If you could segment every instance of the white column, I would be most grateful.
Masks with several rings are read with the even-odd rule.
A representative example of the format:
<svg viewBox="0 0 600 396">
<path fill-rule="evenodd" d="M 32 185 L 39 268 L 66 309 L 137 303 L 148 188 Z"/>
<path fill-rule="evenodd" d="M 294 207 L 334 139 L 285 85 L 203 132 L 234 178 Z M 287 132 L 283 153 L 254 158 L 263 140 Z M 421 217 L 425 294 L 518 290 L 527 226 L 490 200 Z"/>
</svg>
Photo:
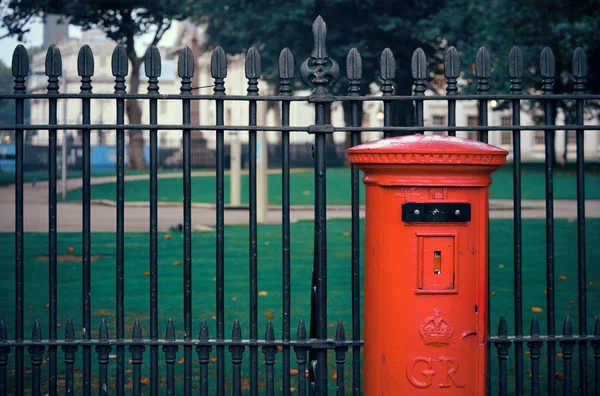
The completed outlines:
<svg viewBox="0 0 600 396">
<path fill-rule="evenodd" d="M 230 155 L 230 204 L 233 206 L 239 206 L 241 203 L 241 145 L 238 132 L 231 132 Z"/>
<path fill-rule="evenodd" d="M 267 143 L 265 133 L 259 133 L 257 135 L 257 212 L 257 222 L 261 224 L 265 223 L 267 219 L 268 201 L 268 177 L 267 173 L 268 167 L 268 156 Z"/>
</svg>

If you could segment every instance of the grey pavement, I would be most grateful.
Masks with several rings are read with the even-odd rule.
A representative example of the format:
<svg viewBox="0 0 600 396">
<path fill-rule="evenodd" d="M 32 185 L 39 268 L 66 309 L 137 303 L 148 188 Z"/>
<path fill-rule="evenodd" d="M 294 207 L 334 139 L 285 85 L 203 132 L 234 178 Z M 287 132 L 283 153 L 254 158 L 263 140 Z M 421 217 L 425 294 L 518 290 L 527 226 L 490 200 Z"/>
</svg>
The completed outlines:
<svg viewBox="0 0 600 396">
<path fill-rule="evenodd" d="M 39 182 L 34 186 L 29 183 L 24 183 L 24 232 L 48 232 L 48 197 L 47 182 Z M 91 232 L 114 232 L 116 228 L 116 209 L 112 201 L 98 201 L 91 204 Z M 80 232 L 82 227 L 82 212 L 80 203 L 58 203 L 57 208 L 57 227 L 59 232 Z M 149 206 L 147 202 L 137 203 L 127 202 L 125 210 L 125 232 L 147 232 L 149 228 Z M 15 190 L 13 186 L 0 187 L 0 232 L 14 232 L 15 218 Z M 171 225 L 183 223 L 183 208 L 181 204 L 169 204 L 159 203 L 158 216 L 158 226 L 160 231 L 167 231 Z M 214 226 L 216 221 L 216 212 L 213 204 L 192 204 L 192 226 L 200 231 Z M 490 203 L 490 218 L 499 219 L 511 219 L 513 215 L 513 200 L 492 199 Z M 523 200 L 522 205 L 522 217 L 527 218 L 545 218 L 545 200 Z M 554 200 L 554 218 L 576 219 L 576 200 Z M 248 208 L 230 208 L 225 211 L 225 225 L 248 224 Z M 292 207 L 290 218 L 292 222 L 314 219 L 314 212 L 311 206 Z M 329 206 L 327 212 L 328 219 L 343 218 L 350 218 L 351 212 L 349 206 Z M 600 200 L 586 200 L 586 218 L 600 218 Z M 267 223 L 274 224 L 281 224 L 281 207 L 273 206 L 268 210 Z M 114 182 L 114 177 L 101 177 L 90 180 L 94 184 Z M 69 179 L 69 189 L 80 188 L 81 179 Z M 126 180 L 137 180 L 147 178 L 147 174 L 126 176 Z M 160 177 L 180 177 L 179 174 L 161 174 Z M 364 208 L 361 207 L 360 216 L 364 218 Z M 195 175 L 210 174 L 210 172 L 199 172 Z"/>
</svg>

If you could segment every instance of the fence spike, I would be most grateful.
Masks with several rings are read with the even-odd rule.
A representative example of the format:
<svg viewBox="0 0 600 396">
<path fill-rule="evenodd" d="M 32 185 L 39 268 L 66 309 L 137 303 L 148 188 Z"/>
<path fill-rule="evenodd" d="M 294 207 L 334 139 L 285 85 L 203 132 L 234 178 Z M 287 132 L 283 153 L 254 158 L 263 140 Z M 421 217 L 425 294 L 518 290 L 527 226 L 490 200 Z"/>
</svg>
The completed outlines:
<svg viewBox="0 0 600 396">
<path fill-rule="evenodd" d="M 360 80 L 362 77 L 362 58 L 360 52 L 356 48 L 352 48 L 349 52 L 346 59 L 346 69 L 348 78 L 351 82 Z"/>
<path fill-rule="evenodd" d="M 4 320 L 0 320 L 0 343 L 6 343 L 7 339 L 7 333 L 5 324 Z"/>
<path fill-rule="evenodd" d="M 71 341 L 75 340 L 75 336 L 73 322 L 69 319 L 66 326 L 65 331 L 65 341 Z"/>
<path fill-rule="evenodd" d="M 180 78 L 192 78 L 194 74 L 195 68 L 194 57 L 192 51 L 187 45 L 179 54 L 178 63 L 178 74 Z"/>
<path fill-rule="evenodd" d="M 25 47 L 20 43 L 15 49 L 13 53 L 12 60 L 12 73 L 13 77 L 26 77 L 29 73 L 29 56 L 27 51 Z"/>
<path fill-rule="evenodd" d="M 208 341 L 209 339 L 209 329 L 207 325 L 207 323 L 205 319 L 203 319 L 202 322 L 200 329 L 199 338 L 200 341 Z"/>
<path fill-rule="evenodd" d="M 455 47 L 451 46 L 447 51 L 445 55 L 444 68 L 444 74 L 447 79 L 455 79 L 459 77 L 460 73 L 460 61 L 458 52 Z"/>
<path fill-rule="evenodd" d="M 573 334 L 572 322 L 571 321 L 569 316 L 567 315 L 564 320 L 563 325 L 563 335 L 570 336 L 574 335 Z"/>
<path fill-rule="evenodd" d="M 336 340 L 337 342 L 341 342 L 345 341 L 346 338 L 345 331 L 342 320 L 339 320 L 337 325 L 336 334 Z"/>
<path fill-rule="evenodd" d="M 501 316 L 499 321 L 498 330 L 498 337 L 507 337 L 508 335 L 508 328 L 507 323 L 504 316 Z"/>
<path fill-rule="evenodd" d="M 114 49 L 112 53 L 111 61 L 112 75 L 116 77 L 123 77 L 127 76 L 128 72 L 128 60 L 125 46 L 122 44 L 118 44 Z"/>
<path fill-rule="evenodd" d="M 56 45 L 50 45 L 47 50 L 45 60 L 45 72 L 46 76 L 51 77 L 58 77 L 62 75 L 62 58 L 60 50 Z"/>
<path fill-rule="evenodd" d="M 225 53 L 221 46 L 216 47 L 211 56 L 211 75 L 213 79 L 222 79 L 226 78 L 227 74 L 227 61 Z"/>
<path fill-rule="evenodd" d="M 172 319 L 170 318 L 167 323 L 167 326 L 165 336 L 165 340 L 168 341 L 175 341 L 175 331 Z"/>
<path fill-rule="evenodd" d="M 584 50 L 580 47 L 577 47 L 574 53 L 572 65 L 572 72 L 574 77 L 579 78 L 586 78 L 588 74 L 587 63 L 587 58 Z"/>
<path fill-rule="evenodd" d="M 275 338 L 273 326 L 271 321 L 269 319 L 265 332 L 265 340 L 268 341 L 275 341 Z"/>
<path fill-rule="evenodd" d="M 427 59 L 425 53 L 421 48 L 417 48 L 413 53 L 411 61 L 411 68 L 412 76 L 414 80 L 425 80 L 427 76 L 426 77 L 427 69 Z"/>
<path fill-rule="evenodd" d="M 246 55 L 245 64 L 245 74 L 247 79 L 256 79 L 260 78 L 261 72 L 261 59 L 259 51 L 255 47 L 251 47 L 248 51 Z"/>
<path fill-rule="evenodd" d="M 144 61 L 144 66 L 146 77 L 151 78 L 157 78 L 161 76 L 161 57 L 160 52 L 155 45 L 151 45 L 147 50 L 145 54 Z"/>
<path fill-rule="evenodd" d="M 540 62 L 540 73 L 543 79 L 554 79 L 555 75 L 555 59 L 554 54 L 550 47 L 546 47 L 541 51 Z"/>
<path fill-rule="evenodd" d="M 323 59 L 329 57 L 329 56 L 326 50 L 326 43 L 327 29 L 326 24 L 323 18 L 319 14 L 314 21 L 312 26 L 314 42 L 313 49 L 311 55 L 312 58 Z"/>
<path fill-rule="evenodd" d="M 380 58 L 380 71 L 382 80 L 393 80 L 395 77 L 395 72 L 396 64 L 394 56 L 392 52 L 389 48 L 385 48 L 382 52 Z"/>
<path fill-rule="evenodd" d="M 241 328 L 240 324 L 239 319 L 236 319 L 234 323 L 233 329 L 232 332 L 232 340 L 237 341 L 241 341 L 242 339 L 242 335 Z"/>
<path fill-rule="evenodd" d="M 142 331 L 139 320 L 136 320 L 134 323 L 132 335 L 132 340 L 137 341 L 141 341 L 142 339 Z"/>
<path fill-rule="evenodd" d="M 32 332 L 32 341 L 35 342 L 41 342 L 42 340 L 42 333 L 40 325 L 38 320 L 37 319 L 34 323 L 33 331 Z"/>
<path fill-rule="evenodd" d="M 109 337 L 109 335 L 107 323 L 105 319 L 102 319 L 101 322 L 99 332 L 99 340 L 102 341 L 108 341 Z"/>
<path fill-rule="evenodd" d="M 279 58 L 279 78 L 283 80 L 288 80 L 293 78 L 295 66 L 294 56 L 289 48 L 284 48 L 281 52 Z"/>
<path fill-rule="evenodd" d="M 306 330 L 304 322 L 302 319 L 300 319 L 297 330 L 297 341 L 303 342 L 306 341 Z"/>
<path fill-rule="evenodd" d="M 508 74 L 511 79 L 521 79 L 523 72 L 523 56 L 521 51 L 519 47 L 513 46 L 509 52 L 508 61 Z"/>
<path fill-rule="evenodd" d="M 539 324 L 537 317 L 534 316 L 531 323 L 530 331 L 530 335 L 533 337 L 539 337 L 540 333 L 540 329 Z"/>
<path fill-rule="evenodd" d="M 476 66 L 475 64 L 476 75 L 478 78 L 489 79 L 491 74 L 491 64 L 489 51 L 485 47 L 481 46 L 476 55 Z"/>
<path fill-rule="evenodd" d="M 595 322 L 594 336 L 599 337 L 600 335 L 600 316 L 597 316 Z M 599 345 L 600 345 L 600 340 L 599 343 L 598 341 Z"/>
<path fill-rule="evenodd" d="M 81 47 L 78 54 L 77 61 L 78 75 L 82 77 L 90 77 L 94 75 L 94 56 L 91 48 L 86 44 Z"/>
</svg>

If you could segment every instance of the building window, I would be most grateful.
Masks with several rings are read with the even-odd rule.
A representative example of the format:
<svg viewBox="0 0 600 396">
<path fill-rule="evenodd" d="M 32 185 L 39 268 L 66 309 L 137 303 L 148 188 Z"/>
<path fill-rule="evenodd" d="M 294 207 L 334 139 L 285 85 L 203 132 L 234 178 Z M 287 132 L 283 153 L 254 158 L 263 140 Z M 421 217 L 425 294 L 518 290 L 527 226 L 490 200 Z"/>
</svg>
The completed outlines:
<svg viewBox="0 0 600 396">
<path fill-rule="evenodd" d="M 570 145 L 576 145 L 576 131 L 574 130 L 570 130 L 568 131 L 567 132 L 567 144 Z"/>
<path fill-rule="evenodd" d="M 509 146 L 512 145 L 512 138 L 513 134 L 512 131 L 502 131 L 501 134 L 501 145 L 505 146 Z M 512 116 L 510 115 L 506 115 L 501 117 L 501 126 L 511 126 L 512 124 Z"/>
<path fill-rule="evenodd" d="M 545 141 L 545 132 L 543 131 L 535 131 L 534 138 L 534 145 L 544 145 Z"/>
<path fill-rule="evenodd" d="M 442 115 L 433 115 L 432 118 L 432 124 L 435 126 L 445 126 L 446 124 L 446 117 Z"/>
<path fill-rule="evenodd" d="M 472 127 L 478 126 L 479 125 L 478 118 L 477 116 L 468 116 L 467 119 L 467 126 Z M 478 140 L 478 131 L 468 131 L 467 134 L 467 139 L 474 140 Z"/>
</svg>

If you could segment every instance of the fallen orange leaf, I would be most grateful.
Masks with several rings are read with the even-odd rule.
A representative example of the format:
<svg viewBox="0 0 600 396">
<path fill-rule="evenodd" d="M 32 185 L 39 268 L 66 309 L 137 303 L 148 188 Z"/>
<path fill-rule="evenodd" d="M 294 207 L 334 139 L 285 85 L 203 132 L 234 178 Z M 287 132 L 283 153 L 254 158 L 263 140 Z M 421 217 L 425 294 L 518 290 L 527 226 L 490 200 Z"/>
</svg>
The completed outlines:
<svg viewBox="0 0 600 396">
<path fill-rule="evenodd" d="M 588 284 L 590 285 L 594 285 L 594 282 L 593 281 L 589 281 Z"/>
<path fill-rule="evenodd" d="M 169 234 L 165 234 L 164 237 L 164 239 L 168 239 L 167 240 L 172 238 L 173 237 Z"/>
<path fill-rule="evenodd" d="M 328 328 L 334 328 L 335 327 L 334 324 L 330 324 L 329 323 Z"/>
<path fill-rule="evenodd" d="M 547 290 L 544 290 L 543 293 L 546 294 L 547 294 Z"/>
<path fill-rule="evenodd" d="M 79 367 L 74 367 L 74 371 L 79 371 Z"/>
<path fill-rule="evenodd" d="M 543 312 L 543 309 L 539 307 L 532 307 L 532 312 L 539 313 Z"/>
<path fill-rule="evenodd" d="M 562 359 L 563 357 L 563 353 L 557 353 L 556 356 L 557 358 Z"/>
<path fill-rule="evenodd" d="M 337 372 L 334 372 L 332 376 L 332 379 L 336 380 L 337 378 Z"/>
<path fill-rule="evenodd" d="M 215 357 L 211 357 L 210 361 L 211 359 L 211 362 L 215 363 L 217 360 Z"/>
<path fill-rule="evenodd" d="M 526 355 L 530 355 L 530 351 L 526 351 L 524 352 Z"/>
<path fill-rule="evenodd" d="M 493 291 L 491 293 L 492 297 L 493 296 L 497 293 Z"/>
<path fill-rule="evenodd" d="M 564 380 L 564 376 L 562 372 L 561 373 L 560 371 L 555 373 L 555 378 L 559 380 Z"/>
<path fill-rule="evenodd" d="M 213 320 L 216 320 L 216 316 L 214 314 L 212 317 Z"/>
<path fill-rule="evenodd" d="M 298 370 L 296 369 L 290 369 L 290 374 L 292 375 L 296 375 L 298 374 Z"/>
<path fill-rule="evenodd" d="M 350 232 L 343 232 L 342 235 L 345 236 L 350 236 Z"/>
<path fill-rule="evenodd" d="M 305 378 L 309 378 L 309 371 L 307 370 L 305 370 Z"/>
<path fill-rule="evenodd" d="M 272 312 L 270 310 L 267 314 L 267 316 L 268 320 L 274 319 L 273 318 L 274 316 Z"/>
<path fill-rule="evenodd" d="M 177 260 L 179 261 L 176 261 L 172 264 L 175 266 L 179 266 L 181 263 L 181 261 Z"/>
<path fill-rule="evenodd" d="M 45 304 L 44 306 L 45 308 L 49 308 L 51 306 L 49 304 Z"/>
<path fill-rule="evenodd" d="M 72 253 L 74 250 L 74 248 L 73 247 L 69 247 L 67 248 L 68 252 Z"/>
<path fill-rule="evenodd" d="M 568 302 L 571 304 L 575 303 L 574 302 L 574 300 L 569 300 Z"/>
<path fill-rule="evenodd" d="M 132 373 L 132 369 L 128 369 L 127 371 L 126 369 L 126 373 Z"/>
<path fill-rule="evenodd" d="M 232 297 L 231 299 L 232 301 L 236 301 L 237 299 L 237 297 Z"/>
<path fill-rule="evenodd" d="M 266 291 L 259 291 L 258 294 L 258 296 L 267 296 L 268 294 L 268 292 Z"/>
<path fill-rule="evenodd" d="M 182 358 L 181 356 L 178 362 L 179 363 L 184 363 L 185 359 L 182 355 Z"/>
<path fill-rule="evenodd" d="M 34 306 L 30 305 L 29 304 L 28 309 L 33 309 L 33 307 Z"/>
<path fill-rule="evenodd" d="M 149 276 L 150 274 L 150 272 L 146 271 L 142 274 L 145 276 Z"/>
<path fill-rule="evenodd" d="M 277 350 L 280 351 L 282 351 L 282 346 L 277 346 Z"/>
<path fill-rule="evenodd" d="M 292 387 L 290 389 L 290 393 L 295 393 L 296 392 L 296 388 Z"/>
<path fill-rule="evenodd" d="M 562 280 L 567 280 L 567 277 L 563 275 L 559 275 L 559 279 Z"/>
<path fill-rule="evenodd" d="M 141 385 L 145 385 L 144 386 L 148 384 L 149 383 L 149 379 L 146 377 L 142 378 L 140 381 Z"/>
<path fill-rule="evenodd" d="M 500 264 L 499 263 L 498 268 L 503 269 L 504 267 L 504 265 L 502 264 Z"/>
</svg>

